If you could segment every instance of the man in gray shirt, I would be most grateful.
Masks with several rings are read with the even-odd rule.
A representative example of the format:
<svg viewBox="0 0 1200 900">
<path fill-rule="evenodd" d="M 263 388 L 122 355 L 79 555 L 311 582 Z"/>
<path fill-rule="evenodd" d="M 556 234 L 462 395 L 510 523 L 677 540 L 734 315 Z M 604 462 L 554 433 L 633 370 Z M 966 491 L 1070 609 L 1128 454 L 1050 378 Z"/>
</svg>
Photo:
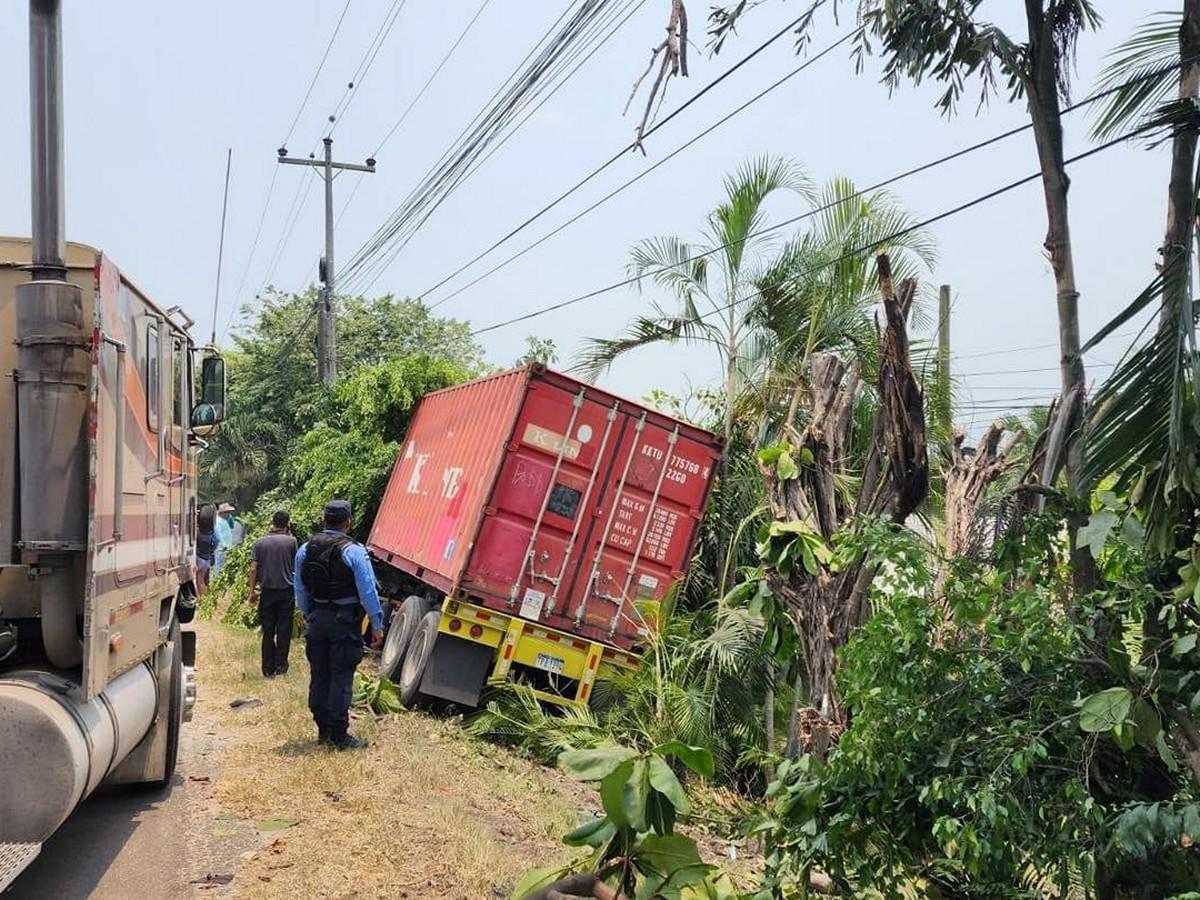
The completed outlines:
<svg viewBox="0 0 1200 900">
<path fill-rule="evenodd" d="M 251 554 L 250 579 L 250 601 L 258 603 L 262 637 L 261 663 L 264 676 L 273 677 L 287 673 L 295 605 L 293 581 L 294 563 L 297 551 L 297 541 L 289 529 L 290 518 L 287 511 L 281 510 L 274 514 L 270 531 L 253 544 Z M 261 587 L 261 598 L 256 596 L 256 591 Z"/>
</svg>

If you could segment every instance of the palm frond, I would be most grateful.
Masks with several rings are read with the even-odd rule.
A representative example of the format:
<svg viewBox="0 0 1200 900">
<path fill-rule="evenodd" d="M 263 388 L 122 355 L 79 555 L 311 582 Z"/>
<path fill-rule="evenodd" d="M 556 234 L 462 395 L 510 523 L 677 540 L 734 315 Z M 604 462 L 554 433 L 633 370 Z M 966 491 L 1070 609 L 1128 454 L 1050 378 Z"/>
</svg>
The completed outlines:
<svg viewBox="0 0 1200 900">
<path fill-rule="evenodd" d="M 1114 91 L 1111 95 L 1099 105 L 1091 135 L 1098 140 L 1106 140 L 1132 131 L 1146 123 L 1162 105 L 1170 100 L 1178 82 L 1179 66 L 1178 32 L 1182 22 L 1182 13 L 1178 11 L 1163 11 L 1155 14 L 1136 30 L 1133 35 L 1109 54 L 1109 61 L 1102 74 L 1098 86 L 1099 91 Z"/>
</svg>

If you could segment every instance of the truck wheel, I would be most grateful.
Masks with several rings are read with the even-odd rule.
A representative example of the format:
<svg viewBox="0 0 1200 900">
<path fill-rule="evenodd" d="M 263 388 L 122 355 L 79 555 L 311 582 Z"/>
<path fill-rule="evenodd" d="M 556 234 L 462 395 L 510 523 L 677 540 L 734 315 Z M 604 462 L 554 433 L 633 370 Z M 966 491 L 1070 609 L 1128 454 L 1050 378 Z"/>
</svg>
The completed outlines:
<svg viewBox="0 0 1200 900">
<path fill-rule="evenodd" d="M 169 685 L 169 696 L 166 751 L 163 777 L 157 784 L 164 787 L 171 782 L 177 767 L 183 715 L 184 695 L 183 670 L 183 650 L 180 625 L 178 621 L 172 624 L 171 632 L 172 658 Z"/>
<path fill-rule="evenodd" d="M 419 687 L 437 638 L 441 615 L 440 610 L 433 610 L 426 613 L 421 619 L 413 635 L 401 669 L 398 688 L 401 703 L 407 708 L 412 708 L 420 697 Z"/>
<path fill-rule="evenodd" d="M 392 616 L 380 659 L 380 674 L 395 683 L 413 636 L 422 618 L 429 610 L 429 604 L 424 598 L 409 596 L 404 601 L 399 611 Z"/>
</svg>

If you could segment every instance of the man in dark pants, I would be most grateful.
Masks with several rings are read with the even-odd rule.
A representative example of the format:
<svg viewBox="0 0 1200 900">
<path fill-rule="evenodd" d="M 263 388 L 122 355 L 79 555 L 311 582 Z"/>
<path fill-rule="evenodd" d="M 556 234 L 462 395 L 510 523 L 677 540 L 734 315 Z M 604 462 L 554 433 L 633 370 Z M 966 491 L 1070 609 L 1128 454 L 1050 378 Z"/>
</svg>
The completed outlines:
<svg viewBox="0 0 1200 900">
<path fill-rule="evenodd" d="M 310 666 L 309 706 L 318 729 L 318 741 L 342 749 L 358 749 L 366 746 L 366 742 L 348 734 L 349 712 L 352 697 L 354 672 L 364 652 L 360 626 L 364 612 L 370 619 L 372 647 L 382 646 L 382 613 L 373 570 L 365 549 L 350 537 L 351 509 L 347 500 L 331 500 L 324 508 L 324 528 L 299 549 L 295 561 L 296 602 L 306 622 L 306 653 Z"/>
<path fill-rule="evenodd" d="M 274 514 L 270 531 L 254 543 L 251 550 L 250 581 L 250 597 L 252 603 L 258 602 L 260 624 L 262 628 L 262 672 L 267 678 L 282 675 L 288 671 L 288 660 L 293 627 L 294 593 L 293 582 L 297 542 L 289 529 L 289 514 L 282 509 Z M 256 598 L 257 588 L 261 588 L 261 597 Z"/>
</svg>

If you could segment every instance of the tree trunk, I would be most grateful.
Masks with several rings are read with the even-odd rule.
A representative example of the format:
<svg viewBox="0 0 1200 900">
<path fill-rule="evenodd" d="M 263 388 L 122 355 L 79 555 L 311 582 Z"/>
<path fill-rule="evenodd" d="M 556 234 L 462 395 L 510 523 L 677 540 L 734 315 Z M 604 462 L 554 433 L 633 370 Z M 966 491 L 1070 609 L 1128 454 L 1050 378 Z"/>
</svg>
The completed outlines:
<svg viewBox="0 0 1200 900">
<path fill-rule="evenodd" d="M 838 485 L 851 475 L 853 466 L 847 457 L 855 404 L 862 387 L 856 367 L 849 367 L 834 354 L 818 354 L 812 358 L 808 394 L 809 412 L 797 449 L 810 457 L 796 477 L 779 479 L 772 467 L 763 465 L 769 506 L 776 521 L 798 522 L 827 542 L 857 515 L 884 516 L 902 524 L 927 496 L 929 477 L 923 399 L 911 367 L 906 320 L 916 288 L 915 281 L 906 282 L 894 291 L 887 255 L 878 258 L 886 324 L 880 339 L 879 397 L 872 448 L 860 479 L 860 496 L 854 504 L 848 503 Z M 838 651 L 869 615 L 868 589 L 875 573 L 862 556 L 835 569 L 822 567 L 814 573 L 798 565 L 786 575 L 770 569 L 766 574 L 770 587 L 788 608 L 802 649 L 808 703 L 795 711 L 795 721 L 789 723 L 789 742 L 795 741 L 804 751 L 823 758 L 847 725 L 846 713 L 838 697 L 835 682 Z"/>
<path fill-rule="evenodd" d="M 1044 10 L 1046 0 L 1025 0 L 1029 41 L 1029 69 L 1024 82 L 1039 160 L 1048 222 L 1045 246 L 1055 279 L 1059 332 L 1061 393 L 1064 399 L 1075 393 L 1082 400 L 1086 392 L 1086 375 L 1082 359 L 1078 307 L 1079 295 L 1075 278 L 1069 222 L 1068 196 L 1070 181 L 1065 169 L 1059 88 L 1059 67 L 1069 65 L 1069 60 L 1060 60 L 1054 39 L 1052 18 Z M 1076 404 L 1073 420 L 1066 423 L 1067 434 L 1072 435 L 1066 450 L 1066 469 L 1069 491 L 1076 495 L 1084 490 L 1085 443 L 1079 430 L 1084 404 Z M 1095 586 L 1097 575 L 1094 562 L 1087 548 L 1076 546 L 1075 535 L 1082 522 L 1076 517 L 1070 524 L 1073 576 L 1077 597 Z"/>
<path fill-rule="evenodd" d="M 1166 230 L 1161 254 L 1164 273 L 1164 293 L 1159 326 L 1162 331 L 1177 329 L 1179 311 L 1187 308 L 1190 299 L 1191 253 L 1191 235 L 1196 207 L 1196 170 L 1197 130 L 1189 125 L 1177 128 L 1172 141 L 1172 159 L 1169 186 Z M 1179 47 L 1181 64 L 1178 97 L 1181 115 L 1191 111 L 1190 107 L 1200 98 L 1200 0 L 1184 0 L 1184 15 L 1179 34 Z"/>
</svg>

